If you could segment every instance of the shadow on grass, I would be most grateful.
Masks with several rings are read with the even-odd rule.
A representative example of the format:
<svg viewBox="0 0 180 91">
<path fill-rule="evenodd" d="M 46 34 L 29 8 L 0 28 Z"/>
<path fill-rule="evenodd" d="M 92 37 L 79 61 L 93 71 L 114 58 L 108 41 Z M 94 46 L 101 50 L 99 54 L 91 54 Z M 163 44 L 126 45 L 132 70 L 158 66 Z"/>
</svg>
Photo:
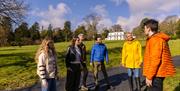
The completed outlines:
<svg viewBox="0 0 180 91">
<path fill-rule="evenodd" d="M 10 51 L 17 50 L 15 48 L 13 49 L 1 49 L 0 51 Z"/>
<path fill-rule="evenodd" d="M 22 53 L 12 53 L 4 54 L 0 54 L 0 57 L 5 57 L 18 56 L 30 56 L 28 55 L 32 53 L 28 52 L 24 52 Z"/>
<path fill-rule="evenodd" d="M 173 90 L 176 91 L 180 91 L 180 82 L 179 85 Z"/>
<path fill-rule="evenodd" d="M 34 58 L 30 57 L 29 54 L 31 53 L 26 52 L 28 53 L 21 53 L 7 54 L 1 54 L 0 57 L 10 57 L 15 56 L 20 57 L 18 58 L 22 60 L 13 60 L 14 62 L 7 64 L 0 64 L 0 67 L 4 67 L 13 66 L 23 66 L 27 67 L 30 66 L 26 64 L 28 63 L 32 62 L 30 63 L 34 62 Z"/>
</svg>

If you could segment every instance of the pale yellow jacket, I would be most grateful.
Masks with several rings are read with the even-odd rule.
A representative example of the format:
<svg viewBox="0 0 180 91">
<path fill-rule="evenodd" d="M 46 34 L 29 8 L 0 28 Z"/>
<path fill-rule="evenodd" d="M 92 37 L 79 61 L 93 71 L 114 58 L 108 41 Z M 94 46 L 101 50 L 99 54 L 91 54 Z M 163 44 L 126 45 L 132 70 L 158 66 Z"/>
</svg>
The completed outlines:
<svg viewBox="0 0 180 91">
<path fill-rule="evenodd" d="M 126 41 L 123 46 L 122 53 L 122 64 L 126 65 L 125 66 L 125 67 L 130 68 L 140 68 L 140 64 L 142 63 L 142 59 L 141 50 L 142 50 L 140 42 L 136 40 L 134 40 L 130 42 Z"/>
</svg>

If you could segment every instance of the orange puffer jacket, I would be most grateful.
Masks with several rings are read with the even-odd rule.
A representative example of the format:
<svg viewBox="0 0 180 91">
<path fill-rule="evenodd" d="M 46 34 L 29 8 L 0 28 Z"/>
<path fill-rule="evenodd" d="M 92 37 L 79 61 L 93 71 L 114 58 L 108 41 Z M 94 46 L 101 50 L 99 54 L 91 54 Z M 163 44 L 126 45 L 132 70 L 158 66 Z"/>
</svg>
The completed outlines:
<svg viewBox="0 0 180 91">
<path fill-rule="evenodd" d="M 163 33 L 157 33 L 151 36 L 151 37 L 147 39 L 146 47 L 144 57 L 144 58 L 143 75 L 150 80 L 154 79 L 152 78 L 155 77 L 162 77 L 173 76 L 175 73 L 175 68 L 173 64 L 169 48 L 168 43 L 168 42 L 170 38 L 169 36 Z"/>
</svg>

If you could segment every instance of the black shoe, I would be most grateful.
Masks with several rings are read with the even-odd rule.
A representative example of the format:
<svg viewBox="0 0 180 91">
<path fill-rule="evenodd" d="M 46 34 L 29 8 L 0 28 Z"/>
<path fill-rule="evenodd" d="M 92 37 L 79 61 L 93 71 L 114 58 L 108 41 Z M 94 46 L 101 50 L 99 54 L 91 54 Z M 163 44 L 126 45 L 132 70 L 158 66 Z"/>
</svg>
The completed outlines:
<svg viewBox="0 0 180 91">
<path fill-rule="evenodd" d="M 96 85 L 95 87 L 95 91 L 97 91 L 99 89 L 99 85 Z"/>
<path fill-rule="evenodd" d="M 110 85 L 107 85 L 107 89 L 114 89 L 114 87 Z"/>
</svg>

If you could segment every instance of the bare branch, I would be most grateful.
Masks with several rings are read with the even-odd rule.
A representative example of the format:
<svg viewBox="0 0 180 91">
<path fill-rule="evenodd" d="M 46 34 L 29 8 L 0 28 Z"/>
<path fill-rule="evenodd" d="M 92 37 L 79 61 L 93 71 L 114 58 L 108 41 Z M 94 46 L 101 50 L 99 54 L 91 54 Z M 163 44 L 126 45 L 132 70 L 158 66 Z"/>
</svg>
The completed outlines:
<svg viewBox="0 0 180 91">
<path fill-rule="evenodd" d="M 85 21 L 87 26 L 89 30 L 96 31 L 97 31 L 97 26 L 100 20 L 101 20 L 101 16 L 98 15 L 94 13 L 88 15 L 84 18 L 84 22 Z"/>
<path fill-rule="evenodd" d="M 9 17 L 12 22 L 16 24 L 19 24 L 23 20 L 26 13 L 26 11 L 28 8 L 24 1 L 22 0 L 0 0 L 1 1 L 0 4 L 0 18 L 7 17 Z M 1 25 L 3 23 L 1 19 L 0 22 Z"/>
</svg>

